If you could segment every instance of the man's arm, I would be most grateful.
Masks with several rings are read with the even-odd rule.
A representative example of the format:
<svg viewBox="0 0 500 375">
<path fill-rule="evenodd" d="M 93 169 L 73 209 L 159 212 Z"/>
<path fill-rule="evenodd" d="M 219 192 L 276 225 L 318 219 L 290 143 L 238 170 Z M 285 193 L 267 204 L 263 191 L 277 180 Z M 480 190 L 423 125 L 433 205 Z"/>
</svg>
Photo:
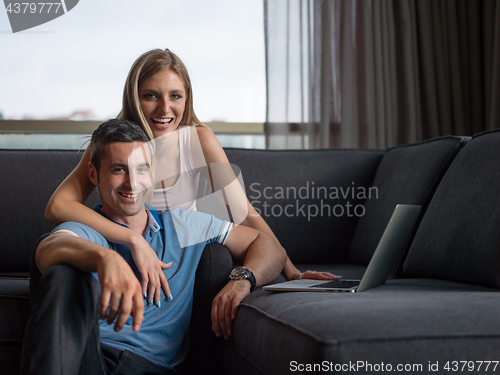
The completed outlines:
<svg viewBox="0 0 500 375">
<path fill-rule="evenodd" d="M 114 328 L 116 332 L 122 328 L 131 313 L 133 317 L 133 330 L 138 331 L 142 323 L 144 307 L 141 285 L 130 267 L 123 257 L 114 251 L 64 232 L 57 232 L 44 239 L 38 246 L 36 256 L 36 262 L 42 274 L 56 264 L 68 264 L 86 272 L 97 272 L 101 286 L 100 309 L 100 319 L 105 319 L 109 305 L 109 312 L 107 319 L 108 325 L 112 323 L 118 315 Z"/>
<path fill-rule="evenodd" d="M 286 252 L 273 238 L 266 234 L 251 228 L 240 225 L 232 229 L 226 241 L 225 245 L 229 250 L 236 261 L 242 264 L 247 268 L 253 272 L 256 280 L 256 286 L 261 286 L 273 281 L 278 277 L 284 265 L 287 258 Z M 212 306 L 212 329 L 218 337 L 222 335 L 227 339 L 232 333 L 232 327 L 233 321 L 236 317 L 238 306 L 243 299 L 250 293 L 251 283 L 247 280 L 231 280 L 219 293 L 214 300 Z"/>
</svg>

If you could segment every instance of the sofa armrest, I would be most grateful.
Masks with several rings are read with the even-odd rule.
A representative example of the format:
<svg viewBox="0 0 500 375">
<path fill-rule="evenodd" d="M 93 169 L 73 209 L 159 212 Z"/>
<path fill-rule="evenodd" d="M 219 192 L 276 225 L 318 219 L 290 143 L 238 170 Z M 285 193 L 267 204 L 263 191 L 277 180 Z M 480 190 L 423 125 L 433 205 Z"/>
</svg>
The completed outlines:
<svg viewBox="0 0 500 375">
<path fill-rule="evenodd" d="M 227 284 L 229 275 L 233 267 L 233 261 L 228 249 L 222 245 L 216 244 L 208 244 L 204 249 L 196 274 L 194 290 L 193 309 L 190 328 L 190 347 L 188 357 L 185 362 L 184 374 L 220 374 L 220 366 L 222 362 L 222 351 L 224 343 L 223 339 L 217 338 L 211 329 L 211 313 L 212 301 L 221 289 Z"/>
<path fill-rule="evenodd" d="M 229 275 L 233 267 L 233 261 L 228 249 L 224 246 L 217 244 L 208 244 L 204 250 L 197 269 L 194 290 L 192 324 L 200 325 L 200 328 L 204 327 L 210 329 L 211 325 L 211 311 L 212 301 L 221 289 L 227 284 Z"/>
</svg>

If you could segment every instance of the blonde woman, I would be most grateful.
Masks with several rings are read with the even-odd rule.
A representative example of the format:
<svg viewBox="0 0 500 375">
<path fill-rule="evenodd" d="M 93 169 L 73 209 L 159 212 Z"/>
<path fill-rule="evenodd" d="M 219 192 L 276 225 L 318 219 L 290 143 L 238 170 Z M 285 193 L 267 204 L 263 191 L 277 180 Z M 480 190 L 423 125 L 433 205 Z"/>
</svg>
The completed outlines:
<svg viewBox="0 0 500 375">
<path fill-rule="evenodd" d="M 159 210 L 178 208 L 196 210 L 196 198 L 200 174 L 203 174 L 226 208 L 230 219 L 237 224 L 243 224 L 268 234 L 278 241 L 271 229 L 250 204 L 230 167 L 226 154 L 211 130 L 201 123 L 194 112 L 192 86 L 186 67 L 172 51 L 156 49 L 145 53 L 136 60 L 128 75 L 123 94 L 123 107 L 119 117 L 137 122 L 155 143 L 154 179 L 156 185 L 150 205 Z M 169 265 L 161 262 L 142 236 L 123 226 L 111 222 L 82 204 L 95 187 L 87 177 L 87 167 L 90 160 L 88 148 L 78 165 L 56 190 L 48 203 L 45 216 L 50 221 L 56 224 L 68 221 L 77 221 L 96 229 L 111 242 L 123 244 L 129 247 L 142 277 L 142 288 L 148 302 L 158 304 L 162 287 L 167 297 L 171 294 L 163 271 Z M 288 259 L 282 273 L 287 280 L 302 278 L 332 279 L 337 277 L 329 272 L 309 271 L 302 273 Z"/>
</svg>

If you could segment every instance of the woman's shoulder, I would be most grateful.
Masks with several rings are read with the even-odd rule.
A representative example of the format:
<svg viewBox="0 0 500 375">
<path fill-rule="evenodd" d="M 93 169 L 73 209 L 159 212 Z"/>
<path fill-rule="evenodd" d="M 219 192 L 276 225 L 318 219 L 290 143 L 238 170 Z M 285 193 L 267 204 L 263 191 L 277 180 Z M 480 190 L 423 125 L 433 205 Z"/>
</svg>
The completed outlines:
<svg viewBox="0 0 500 375">
<path fill-rule="evenodd" d="M 211 129 L 205 126 L 194 126 L 195 131 L 202 146 L 203 147 L 207 146 L 208 147 L 214 147 L 218 146 L 221 147 L 215 135 Z"/>
<path fill-rule="evenodd" d="M 200 158 L 207 162 L 227 162 L 227 157 L 223 149 L 215 135 L 209 127 L 197 125 L 183 125 L 179 127 L 179 131 L 190 131 L 189 141 L 191 152 L 195 160 Z"/>
<path fill-rule="evenodd" d="M 181 137 L 191 143 L 191 147 L 193 145 L 193 141 L 197 145 L 201 145 L 203 148 L 206 144 L 207 147 L 215 147 L 216 144 L 220 146 L 219 142 L 214 134 L 211 129 L 205 126 L 195 125 L 179 125 L 178 130 Z"/>
<path fill-rule="evenodd" d="M 179 125 L 178 129 L 177 130 L 182 133 L 190 133 L 192 137 L 195 133 L 199 138 L 203 138 L 204 140 L 211 139 L 216 139 L 215 135 L 214 134 L 210 128 L 204 125 L 200 125 L 196 124 L 189 125 L 183 124 L 185 125 Z"/>
<path fill-rule="evenodd" d="M 207 162 L 228 162 L 225 152 L 219 142 L 217 138 L 210 128 L 204 127 L 196 127 L 196 129 L 199 141 Z"/>
</svg>

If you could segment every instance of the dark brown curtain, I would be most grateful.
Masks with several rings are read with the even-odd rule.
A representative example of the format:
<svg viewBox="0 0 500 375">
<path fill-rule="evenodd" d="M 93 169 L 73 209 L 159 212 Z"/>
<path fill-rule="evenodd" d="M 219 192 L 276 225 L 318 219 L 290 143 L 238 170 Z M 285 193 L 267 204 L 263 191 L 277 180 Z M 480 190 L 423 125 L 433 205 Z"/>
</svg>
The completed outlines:
<svg viewBox="0 0 500 375">
<path fill-rule="evenodd" d="M 267 110 L 266 131 L 268 148 L 383 148 L 448 134 L 469 135 L 500 126 L 500 112 L 496 103 L 500 102 L 500 0 L 264 0 L 267 71 Z"/>
<path fill-rule="evenodd" d="M 470 135 L 500 126 L 498 107 L 495 103 L 499 103 L 499 71 L 500 3 L 494 0 L 479 1 L 419 0 L 416 5 L 422 112 L 422 138 L 429 138 L 447 134 Z"/>
</svg>

